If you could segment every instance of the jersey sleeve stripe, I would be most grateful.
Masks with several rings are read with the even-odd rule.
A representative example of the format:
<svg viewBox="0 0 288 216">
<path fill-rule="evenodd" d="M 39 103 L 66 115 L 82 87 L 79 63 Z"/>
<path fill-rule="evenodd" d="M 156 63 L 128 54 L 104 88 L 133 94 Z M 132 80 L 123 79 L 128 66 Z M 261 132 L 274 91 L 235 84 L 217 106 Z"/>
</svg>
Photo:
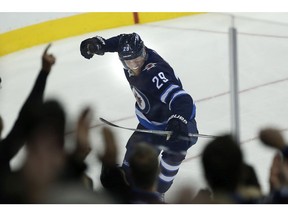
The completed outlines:
<svg viewBox="0 0 288 216">
<path fill-rule="evenodd" d="M 163 122 L 160 122 L 150 121 L 144 116 L 142 112 L 137 109 L 135 110 L 136 114 L 136 115 L 141 125 L 142 125 L 146 128 L 152 130 L 165 130 L 167 123 L 167 121 Z"/>
<path fill-rule="evenodd" d="M 187 94 L 184 90 L 181 90 L 175 93 L 174 94 L 171 99 L 169 103 L 169 110 L 171 110 L 171 105 L 174 100 L 178 97 L 182 95 Z"/>
<path fill-rule="evenodd" d="M 166 103 L 166 100 L 168 96 L 174 89 L 179 88 L 179 86 L 177 85 L 170 85 L 162 94 L 160 100 L 164 103 Z"/>
</svg>

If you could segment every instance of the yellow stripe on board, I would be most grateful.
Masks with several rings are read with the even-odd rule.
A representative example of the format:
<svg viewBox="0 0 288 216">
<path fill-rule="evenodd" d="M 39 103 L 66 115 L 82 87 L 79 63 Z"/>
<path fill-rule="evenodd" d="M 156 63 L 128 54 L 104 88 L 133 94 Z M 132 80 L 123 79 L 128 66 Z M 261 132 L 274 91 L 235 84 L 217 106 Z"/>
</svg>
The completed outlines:
<svg viewBox="0 0 288 216">
<path fill-rule="evenodd" d="M 122 26 L 134 24 L 133 17 L 132 13 L 124 12 L 113 12 L 109 13 L 105 12 L 98 12 L 96 13 L 86 13 L 63 18 L 52 20 L 37 24 L 14 30 L 0 35 L 0 56 L 26 48 L 45 43 L 73 36 L 84 34 L 90 32 Z"/>
<path fill-rule="evenodd" d="M 139 23 L 144 23 L 157 21 L 189 15 L 198 14 L 200 13 L 164 12 L 143 12 L 139 13 L 125 12 L 94 12 L 92 13 L 83 13 L 63 18 L 48 21 L 33 25 L 28 26 L 4 33 L 0 35 L 0 56 L 2 56 L 19 50 L 61 39 L 69 37 L 106 29 L 135 24 L 135 14 L 138 15 Z"/>
<path fill-rule="evenodd" d="M 156 12 L 140 12 L 138 13 L 139 19 L 139 23 L 145 23 L 159 21 L 164 20 L 171 19 L 184 16 L 194 15 L 199 14 L 203 14 L 200 12 Z"/>
</svg>

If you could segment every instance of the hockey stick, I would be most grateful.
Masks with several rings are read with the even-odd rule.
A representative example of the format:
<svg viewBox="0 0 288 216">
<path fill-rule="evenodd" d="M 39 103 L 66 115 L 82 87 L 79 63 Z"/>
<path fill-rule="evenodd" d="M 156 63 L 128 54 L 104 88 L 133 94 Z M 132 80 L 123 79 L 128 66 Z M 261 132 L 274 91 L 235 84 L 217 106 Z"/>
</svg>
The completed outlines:
<svg viewBox="0 0 288 216">
<path fill-rule="evenodd" d="M 125 127 L 120 126 L 112 123 L 100 117 L 99 119 L 106 124 L 113 127 L 129 130 L 138 132 L 154 134 L 165 136 L 169 136 L 173 133 L 170 131 L 153 130 L 137 129 Z M 189 132 L 188 137 L 182 137 L 180 138 L 186 140 L 190 140 L 189 138 L 193 137 L 210 138 L 217 138 L 217 136 L 208 135 L 200 134 L 196 134 L 190 133 Z"/>
</svg>

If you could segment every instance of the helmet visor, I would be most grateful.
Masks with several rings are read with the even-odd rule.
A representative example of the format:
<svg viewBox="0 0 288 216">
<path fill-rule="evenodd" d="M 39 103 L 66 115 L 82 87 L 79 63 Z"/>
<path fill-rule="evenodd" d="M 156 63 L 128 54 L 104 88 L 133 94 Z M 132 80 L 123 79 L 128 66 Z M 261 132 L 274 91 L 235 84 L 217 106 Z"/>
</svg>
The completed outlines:
<svg viewBox="0 0 288 216">
<path fill-rule="evenodd" d="M 145 59 L 143 56 L 139 56 L 139 57 L 129 60 L 123 60 L 125 65 L 129 68 L 129 69 L 136 70 L 142 67 L 144 63 Z"/>
</svg>

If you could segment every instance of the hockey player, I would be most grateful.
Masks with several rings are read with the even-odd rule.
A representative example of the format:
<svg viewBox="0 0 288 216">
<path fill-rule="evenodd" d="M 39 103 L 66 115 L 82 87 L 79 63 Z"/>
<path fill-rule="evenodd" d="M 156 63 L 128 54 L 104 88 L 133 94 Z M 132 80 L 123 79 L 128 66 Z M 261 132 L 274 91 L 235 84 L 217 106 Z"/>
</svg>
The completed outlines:
<svg viewBox="0 0 288 216">
<path fill-rule="evenodd" d="M 93 58 L 94 54 L 99 55 L 103 55 L 107 52 L 117 52 L 120 59 L 124 67 L 124 73 L 129 83 L 136 100 L 135 109 L 136 115 L 139 121 L 137 128 L 142 129 L 163 130 L 172 131 L 172 136 L 166 137 L 153 134 L 134 132 L 128 141 L 126 147 L 126 152 L 122 166 L 126 173 L 129 173 L 129 158 L 134 144 L 142 141 L 150 143 L 156 147 L 160 153 L 159 147 L 164 146 L 160 159 L 160 171 L 158 185 L 158 191 L 163 194 L 170 188 L 182 162 L 185 158 L 188 149 L 197 142 L 197 137 L 189 140 L 179 139 L 179 137 L 188 137 L 188 133 L 198 133 L 197 126 L 195 119 L 196 109 L 192 98 L 183 88 L 180 79 L 176 76 L 172 67 L 158 54 L 153 50 L 145 46 L 143 41 L 137 33 L 123 34 L 106 39 L 96 36 L 82 41 L 80 47 L 81 55 L 87 59 Z"/>
</svg>

